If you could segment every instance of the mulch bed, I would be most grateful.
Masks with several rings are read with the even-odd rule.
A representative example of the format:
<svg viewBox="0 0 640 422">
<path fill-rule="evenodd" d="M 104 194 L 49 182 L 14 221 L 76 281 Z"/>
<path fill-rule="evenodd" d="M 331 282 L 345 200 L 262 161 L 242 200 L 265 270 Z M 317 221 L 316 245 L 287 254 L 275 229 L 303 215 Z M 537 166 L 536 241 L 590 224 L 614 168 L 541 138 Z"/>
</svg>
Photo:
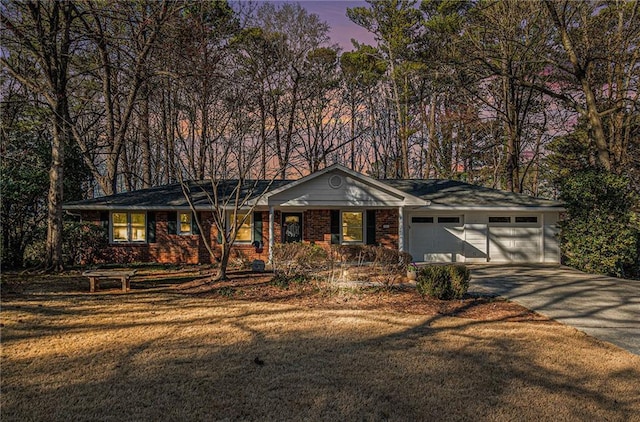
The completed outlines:
<svg viewBox="0 0 640 422">
<path fill-rule="evenodd" d="M 379 287 L 362 287 L 338 288 L 326 282 L 293 283 L 285 288 L 273 285 L 271 275 L 239 271 L 229 273 L 229 280 L 221 282 L 211 282 L 209 278 L 195 280 L 174 286 L 173 290 L 185 294 L 192 294 L 217 298 L 232 298 L 236 300 L 273 302 L 311 308 L 339 310 L 339 309 L 376 310 L 425 315 L 437 315 L 457 317 L 488 321 L 535 321 L 553 323 L 548 318 L 507 300 L 490 296 L 468 296 L 461 300 L 446 301 L 420 296 L 413 287 L 401 286 Z"/>
</svg>

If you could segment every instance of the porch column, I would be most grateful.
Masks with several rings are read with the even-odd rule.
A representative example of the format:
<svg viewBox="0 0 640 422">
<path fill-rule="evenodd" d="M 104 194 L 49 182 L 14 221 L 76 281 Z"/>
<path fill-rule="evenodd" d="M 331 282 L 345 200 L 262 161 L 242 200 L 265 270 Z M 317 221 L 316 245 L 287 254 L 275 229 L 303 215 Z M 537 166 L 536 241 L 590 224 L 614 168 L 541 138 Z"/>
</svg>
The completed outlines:
<svg viewBox="0 0 640 422">
<path fill-rule="evenodd" d="M 272 264 L 273 259 L 273 249 L 275 241 L 274 238 L 274 207 L 270 205 L 269 210 L 269 240 L 268 263 Z"/>
<path fill-rule="evenodd" d="M 405 242 L 404 235 L 405 237 L 404 216 L 404 207 L 400 206 L 398 209 L 398 251 L 403 252 L 405 248 Z"/>
</svg>

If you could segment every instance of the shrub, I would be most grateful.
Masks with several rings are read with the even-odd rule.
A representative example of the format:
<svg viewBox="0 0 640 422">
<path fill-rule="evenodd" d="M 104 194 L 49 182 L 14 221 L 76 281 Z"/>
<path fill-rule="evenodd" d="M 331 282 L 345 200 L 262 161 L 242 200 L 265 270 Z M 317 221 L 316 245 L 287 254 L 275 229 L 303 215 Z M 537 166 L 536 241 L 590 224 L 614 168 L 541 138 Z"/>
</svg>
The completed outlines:
<svg viewBox="0 0 640 422">
<path fill-rule="evenodd" d="M 309 277 L 305 274 L 295 273 L 290 275 L 286 275 L 283 273 L 276 273 L 269 283 L 272 285 L 280 288 L 287 289 L 292 283 L 301 284 L 305 283 L 309 281 Z"/>
<path fill-rule="evenodd" d="M 63 236 L 62 249 L 64 265 L 68 266 L 72 266 L 92 264 L 103 261 L 105 257 L 104 252 L 108 245 L 108 238 L 107 229 L 101 226 L 92 223 L 74 222 L 65 222 L 63 228 Z M 43 261 L 46 249 L 46 233 L 43 231 L 36 242 L 34 242 L 25 250 L 25 264 L 33 266 L 40 265 Z"/>
<path fill-rule="evenodd" d="M 305 243 L 285 243 L 274 245 L 273 256 L 273 265 L 275 274 L 282 274 L 287 277 L 290 278 L 297 274 L 306 275 L 312 272 L 316 272 L 327 266 L 327 252 L 321 247 L 316 245 Z"/>
<path fill-rule="evenodd" d="M 65 265 L 82 265 L 91 264 L 101 259 L 104 251 L 108 244 L 108 238 L 107 229 L 92 223 L 70 222 L 65 222 L 63 232 L 63 256 L 65 260 Z"/>
<path fill-rule="evenodd" d="M 469 286 L 470 273 L 467 267 L 463 265 L 458 264 L 454 265 L 433 265 L 420 268 L 417 277 L 416 286 L 417 290 L 423 297 L 428 296 L 444 300 L 457 299 L 462 298 L 467 291 Z"/>
<path fill-rule="evenodd" d="M 634 210 L 638 205 L 638 198 L 631 188 L 628 178 L 597 170 L 585 170 L 574 172 L 560 181 L 561 198 L 566 204 L 568 215 L 560 224 L 560 237 L 564 263 L 587 272 L 600 273 L 622 277 L 640 277 L 640 222 Z"/>
</svg>

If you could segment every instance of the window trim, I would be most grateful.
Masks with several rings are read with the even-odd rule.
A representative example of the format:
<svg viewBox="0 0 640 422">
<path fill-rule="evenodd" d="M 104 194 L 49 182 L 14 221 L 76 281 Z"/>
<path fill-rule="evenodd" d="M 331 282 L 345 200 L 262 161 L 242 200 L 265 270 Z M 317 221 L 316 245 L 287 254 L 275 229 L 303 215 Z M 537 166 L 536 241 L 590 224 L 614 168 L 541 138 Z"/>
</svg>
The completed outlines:
<svg viewBox="0 0 640 422">
<path fill-rule="evenodd" d="M 254 220 L 253 211 L 243 211 L 239 210 L 235 213 L 237 222 L 238 217 L 242 215 L 250 215 L 245 223 L 249 223 L 250 239 L 248 240 L 239 240 L 236 232 L 236 237 L 233 243 L 242 244 L 251 244 L 254 239 Z M 235 221 L 231 221 L 234 215 L 234 211 L 229 211 L 227 221 L 227 232 L 230 233 L 232 228 L 232 224 L 235 224 Z"/>
<path fill-rule="evenodd" d="M 177 227 L 176 234 L 182 236 L 194 235 L 193 234 L 193 224 L 194 224 L 192 211 L 178 211 L 177 214 L 177 223 L 176 221 Z M 189 219 L 189 230 L 187 231 L 182 231 L 182 226 L 181 215 L 182 215 L 184 214 L 188 215 Z"/>
<path fill-rule="evenodd" d="M 350 245 L 362 245 L 366 244 L 366 214 L 365 210 L 361 209 L 340 209 L 340 232 L 341 244 Z M 360 213 L 362 218 L 361 233 L 362 240 L 357 241 L 347 240 L 344 239 L 344 224 L 343 215 L 345 212 L 350 213 Z"/>
<path fill-rule="evenodd" d="M 136 210 L 132 211 L 120 210 L 114 210 L 109 213 L 109 240 L 111 244 L 116 244 L 120 245 L 125 244 L 148 244 L 148 218 L 147 211 L 140 211 Z M 126 223 L 127 236 L 127 240 L 117 240 L 114 236 L 114 221 L 113 214 L 125 214 L 127 219 Z M 143 224 L 144 230 L 144 240 L 132 240 L 133 228 L 131 214 L 140 214 L 144 216 L 144 220 Z"/>
</svg>

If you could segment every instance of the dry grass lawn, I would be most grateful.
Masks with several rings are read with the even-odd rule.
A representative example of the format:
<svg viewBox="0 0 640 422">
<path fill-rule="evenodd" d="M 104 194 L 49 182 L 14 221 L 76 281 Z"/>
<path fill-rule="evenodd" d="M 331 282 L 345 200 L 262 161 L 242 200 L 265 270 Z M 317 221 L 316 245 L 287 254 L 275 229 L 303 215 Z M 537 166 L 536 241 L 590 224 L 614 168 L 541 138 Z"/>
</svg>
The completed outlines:
<svg viewBox="0 0 640 422">
<path fill-rule="evenodd" d="M 119 293 L 117 287 L 95 295 L 86 293 L 87 282 L 76 277 L 49 284 L 41 280 L 3 280 L 2 327 L 1 421 L 279 420 L 487 420 L 492 421 L 557 420 L 640 421 L 640 357 L 566 327 L 540 318 L 497 317 L 488 310 L 503 306 L 500 302 L 482 304 L 476 313 L 440 312 L 420 299 L 406 310 L 392 306 L 365 306 L 362 296 L 377 296 L 380 304 L 393 302 L 392 292 L 289 292 L 285 300 L 271 300 L 268 287 L 253 286 L 253 296 L 263 295 L 266 300 L 247 299 L 236 291 L 197 289 L 197 278 L 175 276 L 166 285 L 149 283 L 150 289 L 142 289 L 140 281 L 128 295 Z M 309 301 L 315 295 L 323 300 Z"/>
</svg>

